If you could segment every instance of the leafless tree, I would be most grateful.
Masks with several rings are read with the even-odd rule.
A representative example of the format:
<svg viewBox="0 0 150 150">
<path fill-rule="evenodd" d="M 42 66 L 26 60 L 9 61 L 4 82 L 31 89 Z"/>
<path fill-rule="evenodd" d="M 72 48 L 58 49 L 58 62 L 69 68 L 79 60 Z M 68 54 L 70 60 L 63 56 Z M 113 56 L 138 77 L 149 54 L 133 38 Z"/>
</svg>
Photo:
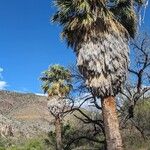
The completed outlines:
<svg viewBox="0 0 150 150">
<path fill-rule="evenodd" d="M 148 98 L 150 90 L 150 38 L 147 34 L 143 34 L 138 36 L 135 40 L 131 42 L 131 62 L 129 70 L 129 76 L 124 88 L 120 94 L 118 96 L 119 102 L 117 103 L 120 119 L 121 117 L 120 121 L 121 129 L 124 129 L 127 122 L 130 121 L 135 128 L 140 132 L 144 139 L 145 137 L 143 131 L 136 123 L 134 120 L 134 109 L 138 101 L 139 101 L 143 98 Z M 105 137 L 104 132 L 103 119 L 99 117 L 97 119 L 96 116 L 96 112 L 95 114 L 95 118 L 92 116 L 87 115 L 81 108 L 83 108 L 84 104 L 88 102 L 88 106 L 95 108 L 95 112 L 101 111 L 101 105 L 98 104 L 98 101 L 96 97 L 92 91 L 92 89 L 86 87 L 84 78 L 75 67 L 71 67 L 71 69 L 73 73 L 73 77 L 75 80 L 75 88 L 73 92 L 77 92 L 79 94 L 77 94 L 79 98 L 80 104 L 78 104 L 78 107 L 74 105 L 74 100 L 72 106 L 71 111 L 77 111 L 83 116 L 81 117 L 75 115 L 76 118 L 80 119 L 83 123 L 88 124 L 92 124 L 95 128 L 95 132 L 99 129 L 99 133 L 103 134 Z M 123 104 L 127 103 L 127 105 L 126 106 Z"/>
<path fill-rule="evenodd" d="M 136 105 L 141 99 L 150 97 L 150 52 L 150 36 L 149 36 L 146 34 L 141 34 L 137 36 L 137 38 L 133 41 L 131 43 L 131 55 L 132 59 L 131 64 L 129 70 L 129 78 L 125 86 L 123 91 L 119 95 L 119 99 L 122 99 L 126 104 L 126 108 L 124 104 L 122 107 L 122 103 L 118 104 L 119 111 L 121 112 L 121 116 L 123 116 L 121 123 L 122 128 L 124 128 L 127 122 L 130 121 L 134 126 L 142 135 L 144 138 L 144 135 L 142 129 L 138 126 L 134 120 L 134 110 L 136 106 Z"/>
</svg>

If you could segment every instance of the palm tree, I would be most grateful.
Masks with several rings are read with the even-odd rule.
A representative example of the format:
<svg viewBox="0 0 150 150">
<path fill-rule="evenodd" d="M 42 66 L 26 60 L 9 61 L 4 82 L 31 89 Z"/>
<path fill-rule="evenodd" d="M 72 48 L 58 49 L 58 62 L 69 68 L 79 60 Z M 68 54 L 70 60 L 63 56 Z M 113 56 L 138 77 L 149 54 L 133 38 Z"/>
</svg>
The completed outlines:
<svg viewBox="0 0 150 150">
<path fill-rule="evenodd" d="M 56 148 L 57 150 L 61 150 L 63 149 L 62 140 L 62 134 L 61 136 L 62 130 L 61 132 L 62 126 L 62 121 L 64 113 L 64 112 L 69 106 L 66 99 L 72 87 L 71 84 L 71 74 L 69 70 L 59 65 L 52 65 L 54 66 L 50 66 L 47 71 L 44 72 L 41 78 L 41 79 L 43 82 L 42 89 L 45 91 L 43 92 L 48 94 L 48 108 L 50 112 L 55 118 L 55 124 L 56 142 Z"/>
<path fill-rule="evenodd" d="M 139 6 L 143 3 L 141 0 L 113 0 L 109 1 L 103 0 L 55 0 L 54 2 L 58 9 L 54 15 L 51 21 L 58 23 L 63 27 L 62 36 L 66 41 L 68 45 L 73 48 L 76 54 L 77 58 L 77 65 L 81 74 L 85 77 L 87 86 L 92 89 L 94 93 L 97 97 L 101 99 L 102 110 L 104 123 L 105 127 L 105 133 L 107 144 L 107 150 L 119 150 L 123 149 L 121 136 L 119 130 L 118 120 L 116 110 L 115 97 L 121 90 L 126 79 L 127 74 L 128 70 L 129 58 L 129 49 L 128 45 L 129 39 L 134 37 L 136 30 L 136 26 L 137 22 L 135 10 L 135 3 Z"/>
</svg>

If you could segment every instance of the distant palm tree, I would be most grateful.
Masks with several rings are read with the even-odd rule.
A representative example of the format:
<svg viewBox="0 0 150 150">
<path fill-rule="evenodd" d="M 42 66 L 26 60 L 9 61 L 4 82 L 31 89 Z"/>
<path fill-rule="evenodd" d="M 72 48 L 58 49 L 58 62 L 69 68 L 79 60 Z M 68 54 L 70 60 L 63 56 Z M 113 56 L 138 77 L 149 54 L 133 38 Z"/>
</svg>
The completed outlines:
<svg viewBox="0 0 150 150">
<path fill-rule="evenodd" d="M 47 93 L 49 98 L 48 105 L 49 110 L 51 114 L 55 117 L 55 124 L 56 142 L 56 148 L 57 150 L 61 150 L 63 149 L 62 144 L 62 137 L 61 133 L 62 125 L 62 121 L 63 113 L 67 107 L 69 107 L 65 98 L 67 97 L 71 89 L 71 74 L 69 70 L 59 65 L 52 65 L 54 66 L 50 66 L 47 71 L 44 72 L 41 78 L 41 79 L 43 82 L 42 88 L 44 91 L 44 93 Z"/>
<path fill-rule="evenodd" d="M 120 92 L 125 81 L 127 76 L 129 59 L 129 51 L 128 42 L 130 37 L 134 37 L 136 30 L 136 26 L 137 22 L 136 15 L 134 9 L 134 0 L 113 0 L 109 1 L 103 0 L 54 0 L 56 7 L 57 5 L 58 10 L 53 17 L 52 21 L 58 23 L 63 27 L 62 36 L 66 41 L 74 50 L 76 54 L 77 58 L 77 65 L 81 74 L 85 77 L 87 86 L 92 89 L 95 95 L 99 98 L 101 98 L 102 110 L 105 128 L 105 133 L 107 144 L 107 150 L 119 150 L 123 149 L 121 136 L 119 130 L 119 125 L 116 110 L 115 100 L 115 96 Z M 139 0 L 136 0 L 137 5 L 143 2 Z"/>
</svg>

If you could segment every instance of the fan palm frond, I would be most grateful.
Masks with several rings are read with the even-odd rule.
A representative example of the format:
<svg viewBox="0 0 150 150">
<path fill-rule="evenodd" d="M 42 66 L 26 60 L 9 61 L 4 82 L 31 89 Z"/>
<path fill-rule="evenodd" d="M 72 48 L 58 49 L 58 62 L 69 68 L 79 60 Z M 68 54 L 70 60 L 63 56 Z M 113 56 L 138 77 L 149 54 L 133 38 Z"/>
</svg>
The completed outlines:
<svg viewBox="0 0 150 150">
<path fill-rule="evenodd" d="M 74 1 L 68 0 L 55 0 L 55 5 L 57 6 L 58 10 L 55 14 L 52 19 L 53 22 L 56 22 L 63 26 L 63 28 L 62 37 L 66 39 L 68 45 L 74 48 L 81 42 L 87 41 L 91 36 L 94 37 L 98 35 L 96 34 L 102 34 L 106 32 L 110 32 L 114 29 L 116 33 L 121 34 L 126 32 L 122 25 L 118 23 L 115 19 L 113 14 L 107 7 L 104 0 L 72 0 Z"/>
<path fill-rule="evenodd" d="M 59 65 L 54 65 L 52 66 L 51 66 L 44 72 L 43 73 L 41 78 L 40 78 L 43 83 L 42 88 L 44 91 L 44 93 L 48 93 L 49 96 L 57 95 L 60 96 L 64 96 L 68 95 L 72 87 L 71 86 L 71 74 L 69 70 Z"/>
<path fill-rule="evenodd" d="M 137 24 L 137 18 L 134 8 L 133 3 L 132 5 L 131 1 L 127 0 L 119 0 L 116 6 L 111 8 L 110 10 L 114 15 L 115 19 L 123 25 L 126 29 L 131 37 L 134 38 L 135 36 Z"/>
</svg>

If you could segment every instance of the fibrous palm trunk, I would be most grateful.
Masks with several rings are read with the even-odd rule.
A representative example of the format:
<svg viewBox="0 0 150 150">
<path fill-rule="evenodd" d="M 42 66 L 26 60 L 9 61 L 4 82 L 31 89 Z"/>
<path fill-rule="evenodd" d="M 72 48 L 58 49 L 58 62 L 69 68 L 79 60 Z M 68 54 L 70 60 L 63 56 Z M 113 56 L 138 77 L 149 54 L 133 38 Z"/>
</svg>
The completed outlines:
<svg viewBox="0 0 150 150">
<path fill-rule="evenodd" d="M 101 100 L 102 107 L 102 111 L 104 124 L 105 132 L 105 136 L 107 144 L 107 150 L 122 150 L 123 148 L 121 135 L 119 129 L 119 124 L 117 116 L 116 109 L 115 98 L 111 96 L 106 98 L 105 98 Z"/>
<path fill-rule="evenodd" d="M 114 31 L 108 33 L 108 32 L 100 34 L 95 37 L 89 38 L 89 40 L 85 42 L 82 42 L 77 48 L 77 64 L 80 71 L 83 76 L 85 77 L 87 86 L 91 88 L 93 92 L 97 97 L 102 99 L 102 109 L 104 122 L 107 147 L 108 150 L 122 150 L 122 141 L 119 129 L 119 125 L 116 112 L 115 100 L 114 98 L 121 90 L 124 83 L 125 82 L 128 70 L 129 58 L 129 53 L 128 40 L 126 36 L 118 34 L 118 33 Z"/>
<path fill-rule="evenodd" d="M 55 118 L 55 126 L 56 142 L 56 150 L 63 150 L 62 137 L 62 115 L 64 108 L 67 108 L 66 100 L 56 95 L 51 97 L 50 98 L 47 104 L 49 111 Z"/>
<path fill-rule="evenodd" d="M 62 134 L 61 127 L 62 129 L 61 124 L 62 126 L 61 120 L 58 116 L 55 121 L 55 126 L 56 140 L 56 150 L 63 150 L 62 143 Z"/>
</svg>

